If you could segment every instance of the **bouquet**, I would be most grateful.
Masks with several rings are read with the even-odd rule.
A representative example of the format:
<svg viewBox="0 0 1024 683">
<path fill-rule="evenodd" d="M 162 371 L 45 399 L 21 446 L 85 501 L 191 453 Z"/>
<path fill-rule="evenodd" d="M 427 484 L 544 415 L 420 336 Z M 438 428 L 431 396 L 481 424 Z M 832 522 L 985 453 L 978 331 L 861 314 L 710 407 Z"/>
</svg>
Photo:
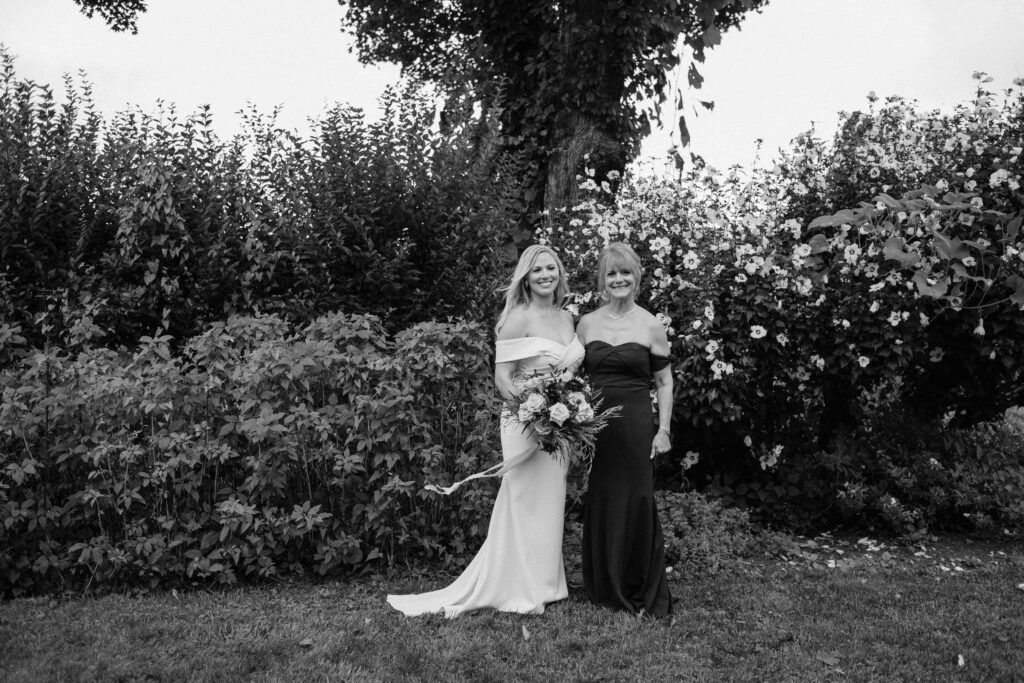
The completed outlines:
<svg viewBox="0 0 1024 683">
<path fill-rule="evenodd" d="M 589 465 L 593 457 L 596 436 L 607 424 L 610 419 L 622 412 L 619 406 L 600 411 L 601 400 L 598 393 L 583 378 L 569 370 L 558 371 L 552 366 L 552 372 L 542 374 L 536 372 L 522 383 L 522 391 L 506 402 L 508 413 L 506 418 L 534 431 L 544 451 L 559 459 L 569 457 L 577 464 Z"/>
</svg>

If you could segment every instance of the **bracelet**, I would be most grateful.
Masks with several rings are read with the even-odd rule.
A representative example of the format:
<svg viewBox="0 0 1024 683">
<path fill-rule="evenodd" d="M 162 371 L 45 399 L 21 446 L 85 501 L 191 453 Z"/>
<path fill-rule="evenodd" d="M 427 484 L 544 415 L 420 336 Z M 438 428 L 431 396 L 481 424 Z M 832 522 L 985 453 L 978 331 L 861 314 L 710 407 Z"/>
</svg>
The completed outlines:
<svg viewBox="0 0 1024 683">
<path fill-rule="evenodd" d="M 657 431 L 659 432 L 657 433 L 663 432 L 667 435 L 671 435 L 670 431 L 668 429 L 661 427 L 659 427 Z"/>
</svg>

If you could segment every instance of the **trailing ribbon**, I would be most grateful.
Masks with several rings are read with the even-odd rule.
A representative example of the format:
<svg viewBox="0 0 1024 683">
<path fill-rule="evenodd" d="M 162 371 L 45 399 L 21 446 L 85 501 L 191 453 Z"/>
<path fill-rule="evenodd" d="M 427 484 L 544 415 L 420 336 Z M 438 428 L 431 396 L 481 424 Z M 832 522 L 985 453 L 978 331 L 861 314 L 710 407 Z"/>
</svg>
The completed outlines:
<svg viewBox="0 0 1024 683">
<path fill-rule="evenodd" d="M 539 444 L 533 443 L 522 451 L 485 470 L 471 475 L 446 487 L 441 487 L 434 484 L 425 484 L 424 489 L 443 495 L 449 495 L 466 483 L 472 480 L 493 477 L 500 477 L 520 465 L 540 450 Z"/>
</svg>

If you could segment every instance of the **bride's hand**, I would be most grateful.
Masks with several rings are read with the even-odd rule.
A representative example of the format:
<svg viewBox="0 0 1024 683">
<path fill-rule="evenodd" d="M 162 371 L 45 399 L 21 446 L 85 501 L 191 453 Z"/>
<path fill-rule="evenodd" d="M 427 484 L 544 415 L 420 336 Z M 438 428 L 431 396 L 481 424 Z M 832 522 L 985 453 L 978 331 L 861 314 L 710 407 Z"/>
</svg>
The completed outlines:
<svg viewBox="0 0 1024 683">
<path fill-rule="evenodd" d="M 652 449 L 650 458 L 653 459 L 656 455 L 664 453 L 671 449 L 671 444 L 668 431 L 663 429 L 659 428 L 652 442 Z"/>
</svg>

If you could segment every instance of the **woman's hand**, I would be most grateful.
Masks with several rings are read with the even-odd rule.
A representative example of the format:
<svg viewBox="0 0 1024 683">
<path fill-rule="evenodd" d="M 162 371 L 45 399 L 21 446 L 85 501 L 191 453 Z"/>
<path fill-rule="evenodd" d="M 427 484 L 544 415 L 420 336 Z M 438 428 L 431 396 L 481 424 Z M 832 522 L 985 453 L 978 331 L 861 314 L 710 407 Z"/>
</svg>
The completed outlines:
<svg viewBox="0 0 1024 683">
<path fill-rule="evenodd" d="M 650 457 L 652 460 L 656 455 L 668 452 L 671 448 L 669 432 L 663 428 L 659 428 L 652 442 L 652 449 Z"/>
</svg>

